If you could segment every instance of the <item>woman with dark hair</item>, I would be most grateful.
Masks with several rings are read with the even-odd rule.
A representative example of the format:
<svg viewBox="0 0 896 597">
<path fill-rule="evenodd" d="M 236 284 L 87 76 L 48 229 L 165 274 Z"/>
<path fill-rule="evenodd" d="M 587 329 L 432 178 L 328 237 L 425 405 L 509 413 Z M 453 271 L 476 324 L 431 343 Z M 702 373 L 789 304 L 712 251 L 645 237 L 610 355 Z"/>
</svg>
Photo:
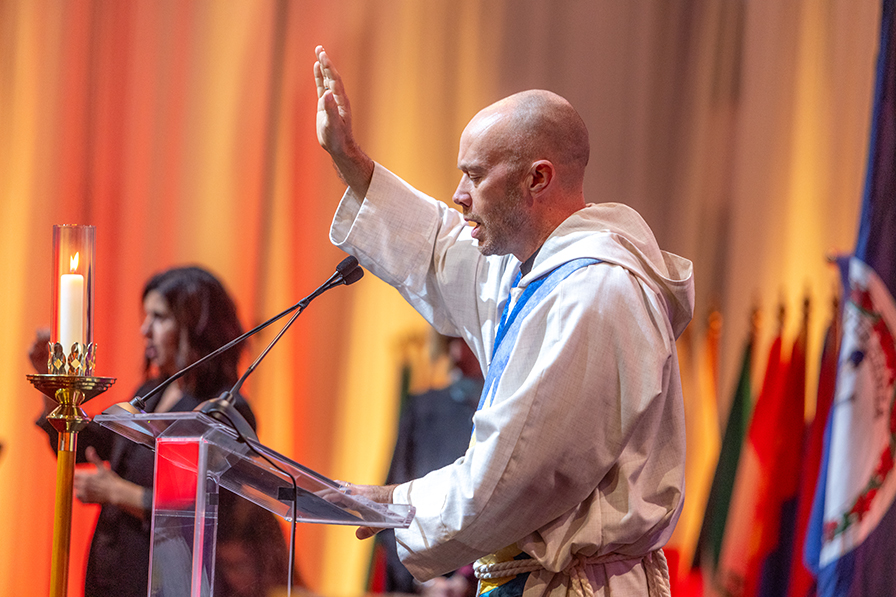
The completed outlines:
<svg viewBox="0 0 896 597">
<path fill-rule="evenodd" d="M 146 596 L 148 589 L 152 493 L 154 466 L 153 452 L 145 446 L 130 441 L 92 422 L 78 436 L 78 461 L 94 463 L 95 469 L 75 471 L 74 493 L 81 502 L 101 504 L 101 508 L 90 549 L 85 580 L 86 597 L 125 596 Z M 234 302 L 222 285 L 212 274 L 198 267 L 182 267 L 164 271 L 152 277 L 143 289 L 142 300 L 145 316 L 141 329 L 145 344 L 145 380 L 135 395 L 144 396 L 177 371 L 218 348 L 242 333 Z M 146 412 L 190 411 L 204 401 L 216 397 L 233 386 L 238 378 L 239 346 L 202 365 L 146 401 Z M 45 371 L 48 334 L 38 334 L 30 355 L 36 369 Z M 254 429 L 256 420 L 247 402 L 238 395 L 235 407 Z M 46 420 L 47 410 L 36 423 L 48 433 L 52 448 L 57 447 L 57 433 Z"/>
<path fill-rule="evenodd" d="M 184 267 L 164 271 L 152 277 L 144 287 L 142 298 L 146 316 L 141 331 L 146 340 L 145 365 L 145 378 L 152 379 L 155 375 L 163 379 L 212 352 L 243 333 L 233 301 L 219 281 L 207 271 L 197 267 Z M 238 366 L 242 345 L 238 345 L 194 369 L 163 392 L 162 403 L 173 402 L 183 392 L 205 399 L 212 398 L 231 388 L 238 380 Z"/>
</svg>

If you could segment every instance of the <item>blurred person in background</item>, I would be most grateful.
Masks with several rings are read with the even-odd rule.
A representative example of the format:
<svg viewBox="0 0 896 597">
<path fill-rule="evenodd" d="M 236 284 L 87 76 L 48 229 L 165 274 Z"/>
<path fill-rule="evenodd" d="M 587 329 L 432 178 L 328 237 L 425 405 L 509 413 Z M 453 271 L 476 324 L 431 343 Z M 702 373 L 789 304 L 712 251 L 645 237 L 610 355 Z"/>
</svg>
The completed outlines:
<svg viewBox="0 0 896 597">
<path fill-rule="evenodd" d="M 473 415 L 476 410 L 483 385 L 483 377 L 478 360 L 462 338 L 445 336 L 432 331 L 430 357 L 433 367 L 438 368 L 440 363 L 447 361 L 447 374 L 437 370 L 434 374 L 434 386 L 424 392 L 410 395 L 402 406 L 394 452 L 386 484 L 397 484 L 412 480 L 451 463 L 463 456 L 470 442 Z M 377 535 L 377 541 L 382 547 L 384 555 L 383 590 L 389 593 L 416 593 L 434 597 L 462 597 L 475 593 L 476 582 L 472 574 L 472 566 L 467 566 L 447 576 L 441 576 L 424 583 L 417 582 L 400 561 L 396 549 L 394 531 L 386 530 Z"/>
<path fill-rule="evenodd" d="M 94 422 L 78 433 L 77 462 L 93 464 L 75 471 L 74 494 L 82 502 L 101 506 L 90 548 L 85 579 L 85 596 L 90 597 L 146 597 L 148 590 L 148 574 L 150 559 L 152 492 L 154 473 L 154 452 L 147 447 L 133 442 Z M 144 318 L 140 331 L 144 339 L 144 382 L 134 395 L 145 396 L 170 376 L 243 333 L 234 301 L 217 278 L 199 266 L 171 268 L 151 277 L 142 291 Z M 146 401 L 146 412 L 154 413 L 191 411 L 203 401 L 217 397 L 236 383 L 241 350 L 240 345 L 201 365 Z M 28 355 L 36 371 L 46 374 L 48 331 L 39 331 Z M 36 424 L 47 433 L 52 449 L 57 449 L 57 432 L 46 419 L 56 404 L 45 397 L 44 410 Z M 255 428 L 255 416 L 243 396 L 238 396 L 235 407 L 251 426 Z M 227 526 L 227 521 L 222 519 L 220 526 Z"/>
</svg>

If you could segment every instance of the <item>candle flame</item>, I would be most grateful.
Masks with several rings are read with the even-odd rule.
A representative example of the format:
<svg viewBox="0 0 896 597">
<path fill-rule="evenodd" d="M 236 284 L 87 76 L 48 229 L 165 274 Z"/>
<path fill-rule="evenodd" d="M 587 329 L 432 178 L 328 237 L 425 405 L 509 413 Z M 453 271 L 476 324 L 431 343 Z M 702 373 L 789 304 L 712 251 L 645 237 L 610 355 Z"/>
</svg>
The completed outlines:
<svg viewBox="0 0 896 597">
<path fill-rule="evenodd" d="M 75 273 L 78 267 L 79 261 L 79 252 L 77 252 L 72 256 L 70 258 L 70 272 Z"/>
</svg>

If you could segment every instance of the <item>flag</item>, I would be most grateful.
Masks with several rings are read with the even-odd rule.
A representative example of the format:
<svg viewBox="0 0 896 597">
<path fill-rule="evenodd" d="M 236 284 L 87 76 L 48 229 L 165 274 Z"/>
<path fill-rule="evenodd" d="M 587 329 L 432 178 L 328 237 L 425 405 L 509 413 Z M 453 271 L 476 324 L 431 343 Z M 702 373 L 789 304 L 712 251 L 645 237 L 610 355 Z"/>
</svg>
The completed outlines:
<svg viewBox="0 0 896 597">
<path fill-rule="evenodd" d="M 823 345 L 818 383 L 815 414 L 807 435 L 803 458 L 803 463 L 797 514 L 797 523 L 788 590 L 788 597 L 808 597 L 814 594 L 815 581 L 814 575 L 806 566 L 803 556 L 808 525 L 822 457 L 824 432 L 834 394 L 840 336 L 839 314 L 839 302 L 835 298 L 832 321 L 828 328 Z"/>
<path fill-rule="evenodd" d="M 841 344 L 834 399 L 825 432 L 823 457 L 806 543 L 806 564 L 817 573 L 817 590 L 819 597 L 849 597 L 863 595 L 896 595 L 893 555 L 896 551 L 896 474 L 892 471 L 896 449 L 896 340 L 896 305 L 893 298 L 896 288 L 896 62 L 894 0 L 884 0 L 883 6 L 869 154 L 856 254 L 841 261 L 845 278 Z"/>
<path fill-rule="evenodd" d="M 809 298 L 804 301 L 802 326 L 793 346 L 787 371 L 785 389 L 772 433 L 756 443 L 758 448 L 766 452 L 759 457 L 766 462 L 769 494 L 762 504 L 764 510 L 762 528 L 763 543 L 758 556 L 761 562 L 759 585 L 757 595 L 764 597 L 785 597 L 788 589 L 792 558 L 796 541 L 796 531 L 799 482 L 802 473 L 805 430 L 805 387 L 806 353 L 809 313 Z"/>
<path fill-rule="evenodd" d="M 744 595 L 748 577 L 752 579 L 755 591 L 755 581 L 758 577 L 758 561 L 750 562 L 748 557 L 755 541 L 751 534 L 756 514 L 758 485 L 763 478 L 761 464 L 751 443 L 751 436 L 756 437 L 757 414 L 761 422 L 765 417 L 761 414 L 768 411 L 767 404 L 771 402 L 779 403 L 778 395 L 783 394 L 784 384 L 783 373 L 786 369 L 786 364 L 782 362 L 782 339 L 779 334 L 773 341 L 770 349 L 762 385 L 750 420 L 738 463 L 716 572 L 711 587 L 713 595 L 734 596 Z"/>
<path fill-rule="evenodd" d="M 754 336 L 752 332 L 743 351 L 741 370 L 727 421 L 722 443 L 704 515 L 696 556 L 699 560 L 700 567 L 705 570 L 710 579 L 714 576 L 721 551 L 727 516 L 742 446 L 748 427 L 752 406 L 752 387 L 751 383 Z"/>
<path fill-rule="evenodd" d="M 677 595 L 683 595 L 695 581 L 691 577 L 691 571 L 709 491 L 718 457 L 720 440 L 719 435 L 717 407 L 718 351 L 721 328 L 721 315 L 714 310 L 709 316 L 707 327 L 698 359 L 694 359 L 691 353 L 692 338 L 686 329 L 678 343 L 687 436 L 687 453 L 685 471 L 686 500 L 674 532 L 664 549 L 670 564 L 670 570 Z"/>
<path fill-rule="evenodd" d="M 782 357 L 782 339 L 780 333 L 772 345 L 762 389 L 757 400 L 738 466 L 734 489 L 728 514 L 719 565 L 712 589 L 715 594 L 737 597 L 785 594 L 789 563 L 804 424 L 804 407 L 805 334 L 803 330 L 794 345 L 792 362 Z"/>
</svg>

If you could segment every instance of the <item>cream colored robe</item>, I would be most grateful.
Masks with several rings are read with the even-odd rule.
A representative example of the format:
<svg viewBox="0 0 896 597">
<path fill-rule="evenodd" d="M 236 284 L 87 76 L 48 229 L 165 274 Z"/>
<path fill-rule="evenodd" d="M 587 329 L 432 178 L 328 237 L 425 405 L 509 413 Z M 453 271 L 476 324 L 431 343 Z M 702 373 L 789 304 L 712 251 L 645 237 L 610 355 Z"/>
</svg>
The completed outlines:
<svg viewBox="0 0 896 597">
<path fill-rule="evenodd" d="M 635 211 L 621 204 L 588 205 L 559 226 L 540 249 L 533 268 L 510 298 L 515 301 L 528 283 L 568 260 L 592 256 L 604 262 L 579 269 L 565 280 L 525 319 L 492 405 L 475 414 L 475 443 L 453 464 L 396 488 L 393 501 L 415 505 L 417 514 L 409 529 L 395 532 L 401 560 L 422 581 L 457 568 L 515 542 L 545 568 L 530 575 L 524 595 L 566 595 L 573 558 L 615 553 L 640 556 L 661 547 L 671 535 L 684 498 L 685 429 L 675 338 L 684 330 L 693 313 L 693 275 L 689 260 L 660 251 L 649 228 Z M 497 326 L 520 262 L 512 256 L 482 257 L 459 212 L 420 193 L 377 164 L 366 199 L 347 191 L 337 210 L 330 233 L 332 243 L 358 258 L 362 266 L 394 287 L 442 334 L 464 336 L 486 370 L 491 358 Z M 648 594 L 642 564 L 618 562 L 587 567 L 595 594 L 604 594 L 608 581 L 614 597 Z"/>
</svg>

